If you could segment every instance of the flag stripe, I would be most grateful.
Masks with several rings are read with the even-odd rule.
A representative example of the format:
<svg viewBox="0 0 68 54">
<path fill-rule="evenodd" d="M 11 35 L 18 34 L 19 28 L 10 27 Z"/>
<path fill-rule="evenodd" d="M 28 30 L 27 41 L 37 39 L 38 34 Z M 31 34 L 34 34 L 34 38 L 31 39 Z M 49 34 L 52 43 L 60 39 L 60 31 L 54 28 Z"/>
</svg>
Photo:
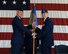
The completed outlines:
<svg viewBox="0 0 68 54">
<path fill-rule="evenodd" d="M 54 25 L 68 25 L 67 21 L 68 23 L 68 19 L 64 18 L 63 19 L 61 18 L 51 18 L 53 21 Z M 0 17 L 0 25 L 11 25 L 12 23 L 13 18 L 6 18 Z M 23 18 L 22 20 L 24 24 L 24 25 L 28 25 L 29 23 L 29 18 Z M 38 24 L 41 25 L 43 24 L 43 18 L 38 18 Z"/>
<path fill-rule="evenodd" d="M 54 36 L 54 40 L 68 40 L 68 33 L 55 33 L 53 34 Z M 12 34 L 13 33 L 6 33 L 8 32 L 4 33 L 5 32 L 1 33 L 0 34 L 0 40 L 11 40 Z"/>
<path fill-rule="evenodd" d="M 42 10 L 42 8 L 47 8 L 49 10 L 55 10 L 58 11 L 56 10 L 64 11 L 68 11 L 68 4 L 50 4 L 52 3 L 48 4 L 45 3 L 41 4 L 40 3 L 38 4 L 37 2 L 36 7 L 37 10 Z M 30 5 L 30 9 L 33 9 L 34 5 L 33 3 L 31 4 Z"/>
<path fill-rule="evenodd" d="M 67 18 L 68 16 L 68 11 L 49 11 L 48 10 L 49 14 L 48 13 L 49 17 L 54 18 Z M 30 15 L 31 11 L 24 11 L 23 17 L 30 17 Z M 40 9 L 39 11 L 38 9 L 37 14 L 38 19 L 40 17 L 41 18 L 42 17 Z"/>
<path fill-rule="evenodd" d="M 0 47 L 1 48 L 11 48 L 11 40 L 0 40 L 0 44 L 1 42 Z M 60 40 L 61 41 L 57 40 L 54 40 L 54 46 L 52 46 L 53 49 L 55 45 L 62 45 L 60 44 L 64 45 L 67 45 L 68 47 L 68 41 Z"/>
<path fill-rule="evenodd" d="M 11 48 L 0 48 L 0 54 L 11 54 Z M 52 48 L 52 54 L 55 54 L 54 48 Z"/>
<path fill-rule="evenodd" d="M 10 51 L 11 53 L 11 48 L 0 48 L 0 54 L 11 54 Z"/>
<path fill-rule="evenodd" d="M 68 0 L 30 0 L 30 3 L 51 3 L 62 4 L 68 4 Z"/>
<path fill-rule="evenodd" d="M 68 11 L 48 11 L 49 13 L 49 17 L 52 18 L 68 18 Z M 12 18 L 16 16 L 16 11 L 12 10 L 0 10 L 0 17 L 4 17 L 2 18 L 9 17 L 7 18 L 11 17 L 12 17 Z M 23 11 L 23 16 L 21 17 L 25 18 L 29 18 L 30 16 L 31 10 L 27 10 Z M 37 16 L 38 18 L 42 18 L 41 11 L 42 10 L 37 10 Z M 7 13 L 7 14 L 6 15 L 6 13 Z"/>
<path fill-rule="evenodd" d="M 68 26 L 56 25 L 54 25 L 54 27 L 53 32 L 56 33 L 68 33 Z M 0 25 L 0 32 L 13 32 L 12 25 Z M 37 26 L 40 28 L 42 28 L 42 25 Z"/>
</svg>

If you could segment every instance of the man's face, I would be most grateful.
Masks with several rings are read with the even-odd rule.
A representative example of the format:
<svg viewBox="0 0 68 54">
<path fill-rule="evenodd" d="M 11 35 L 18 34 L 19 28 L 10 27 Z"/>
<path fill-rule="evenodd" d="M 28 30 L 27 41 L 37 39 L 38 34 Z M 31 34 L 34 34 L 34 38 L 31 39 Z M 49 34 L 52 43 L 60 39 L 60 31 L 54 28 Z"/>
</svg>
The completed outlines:
<svg viewBox="0 0 68 54">
<path fill-rule="evenodd" d="M 42 17 L 45 18 L 48 16 L 48 13 L 42 13 Z"/>
<path fill-rule="evenodd" d="M 20 17 L 22 17 L 23 14 L 22 11 L 17 11 L 17 15 Z"/>
</svg>

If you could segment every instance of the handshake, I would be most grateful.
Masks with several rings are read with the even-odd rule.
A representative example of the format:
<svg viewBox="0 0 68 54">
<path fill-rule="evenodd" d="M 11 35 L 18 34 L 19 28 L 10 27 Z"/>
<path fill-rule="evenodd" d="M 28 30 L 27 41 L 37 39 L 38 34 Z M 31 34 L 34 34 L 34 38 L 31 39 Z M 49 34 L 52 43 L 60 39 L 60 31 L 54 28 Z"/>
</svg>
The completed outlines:
<svg viewBox="0 0 68 54">
<path fill-rule="evenodd" d="M 33 32 L 32 35 L 33 38 L 36 38 L 37 33 Z"/>
<path fill-rule="evenodd" d="M 32 29 L 31 30 L 33 39 L 34 38 L 36 38 L 37 33 L 35 32 L 36 26 L 35 22 L 33 22 L 32 25 Z"/>
</svg>

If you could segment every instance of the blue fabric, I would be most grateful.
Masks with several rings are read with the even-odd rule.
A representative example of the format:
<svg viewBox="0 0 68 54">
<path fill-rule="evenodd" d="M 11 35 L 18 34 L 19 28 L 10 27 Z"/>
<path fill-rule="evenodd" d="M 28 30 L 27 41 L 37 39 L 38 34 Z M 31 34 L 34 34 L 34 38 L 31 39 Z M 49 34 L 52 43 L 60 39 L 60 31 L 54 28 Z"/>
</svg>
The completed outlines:
<svg viewBox="0 0 68 54">
<path fill-rule="evenodd" d="M 36 23 L 36 26 L 38 26 L 38 21 L 36 11 L 36 7 L 34 7 L 33 12 L 36 16 L 36 18 L 34 22 Z"/>
</svg>

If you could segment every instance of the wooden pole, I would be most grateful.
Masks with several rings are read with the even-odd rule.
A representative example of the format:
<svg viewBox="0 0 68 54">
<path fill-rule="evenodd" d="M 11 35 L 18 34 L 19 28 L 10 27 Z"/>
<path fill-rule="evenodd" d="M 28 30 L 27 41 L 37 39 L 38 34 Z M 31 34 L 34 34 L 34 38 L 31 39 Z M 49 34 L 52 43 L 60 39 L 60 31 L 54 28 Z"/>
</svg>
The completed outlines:
<svg viewBox="0 0 68 54">
<path fill-rule="evenodd" d="M 36 37 L 34 36 L 37 34 L 34 34 L 33 37 L 33 54 L 35 54 L 35 41 Z"/>
</svg>

